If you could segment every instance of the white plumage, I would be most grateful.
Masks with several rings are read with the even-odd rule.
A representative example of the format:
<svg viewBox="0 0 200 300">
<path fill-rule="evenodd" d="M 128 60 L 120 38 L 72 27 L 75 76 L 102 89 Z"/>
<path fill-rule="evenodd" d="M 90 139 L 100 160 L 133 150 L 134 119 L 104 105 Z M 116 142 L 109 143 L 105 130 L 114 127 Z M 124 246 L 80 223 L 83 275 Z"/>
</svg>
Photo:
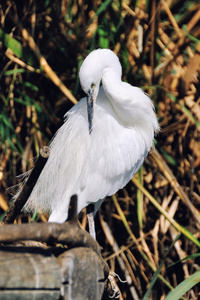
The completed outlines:
<svg viewBox="0 0 200 300">
<path fill-rule="evenodd" d="M 50 211 L 49 221 L 62 223 L 67 219 L 70 197 L 74 194 L 78 194 L 78 213 L 83 208 L 91 203 L 95 203 L 95 210 L 97 210 L 106 196 L 113 194 L 125 186 L 141 166 L 153 143 L 155 133 L 159 128 L 153 105 L 149 97 L 140 89 L 121 81 L 121 66 L 117 57 L 110 49 L 99 49 L 90 53 L 82 64 L 79 75 L 82 88 L 89 95 L 90 101 L 94 102 L 94 116 L 91 118 L 91 110 L 87 108 L 86 98 L 81 99 L 65 116 L 65 121 L 58 131 L 50 144 L 50 156 L 27 202 L 25 209 L 31 211 L 37 209 L 41 211 Z M 102 79 L 102 87 L 99 86 Z"/>
</svg>

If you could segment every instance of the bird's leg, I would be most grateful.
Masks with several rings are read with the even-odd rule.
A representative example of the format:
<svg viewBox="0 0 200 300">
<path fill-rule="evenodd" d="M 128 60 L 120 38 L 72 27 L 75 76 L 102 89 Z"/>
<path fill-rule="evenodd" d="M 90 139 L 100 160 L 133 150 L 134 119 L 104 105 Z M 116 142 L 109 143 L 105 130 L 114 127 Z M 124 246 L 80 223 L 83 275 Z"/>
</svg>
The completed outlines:
<svg viewBox="0 0 200 300">
<path fill-rule="evenodd" d="M 95 216 L 101 205 L 104 199 L 100 199 L 100 200 L 94 203 L 89 204 L 87 207 L 87 215 L 89 228 L 89 232 L 92 237 L 96 240 L 95 224 L 94 221 Z"/>
<path fill-rule="evenodd" d="M 96 240 L 95 224 L 94 220 L 97 210 L 95 208 L 95 204 L 92 203 L 87 206 L 87 216 L 88 222 L 89 232 L 92 237 Z"/>
<path fill-rule="evenodd" d="M 92 237 L 96 240 L 95 224 L 94 221 L 95 213 L 97 213 L 93 211 L 93 212 L 88 213 L 87 216 L 88 220 L 89 232 Z"/>
</svg>

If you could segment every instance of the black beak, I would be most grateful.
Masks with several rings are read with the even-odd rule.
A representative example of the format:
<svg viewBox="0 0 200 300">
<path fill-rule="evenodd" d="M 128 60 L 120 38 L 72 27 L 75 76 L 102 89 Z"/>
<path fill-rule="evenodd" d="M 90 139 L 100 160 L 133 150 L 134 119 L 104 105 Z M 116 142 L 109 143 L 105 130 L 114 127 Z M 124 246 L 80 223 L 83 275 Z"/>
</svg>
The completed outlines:
<svg viewBox="0 0 200 300">
<path fill-rule="evenodd" d="M 95 85 L 92 85 L 87 96 L 87 105 L 88 117 L 89 133 L 90 134 L 91 134 L 93 125 L 93 120 L 94 104 L 94 93 Z"/>
</svg>

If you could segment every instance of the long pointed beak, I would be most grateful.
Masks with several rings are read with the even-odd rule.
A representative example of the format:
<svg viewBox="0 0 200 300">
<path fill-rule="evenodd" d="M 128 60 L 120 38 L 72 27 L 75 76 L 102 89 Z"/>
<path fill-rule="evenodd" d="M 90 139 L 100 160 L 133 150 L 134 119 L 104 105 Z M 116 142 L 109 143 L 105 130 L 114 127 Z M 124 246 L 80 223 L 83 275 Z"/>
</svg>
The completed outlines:
<svg viewBox="0 0 200 300">
<path fill-rule="evenodd" d="M 94 93 L 95 85 L 92 85 L 87 96 L 87 105 L 88 117 L 89 133 L 90 134 L 91 134 L 93 126 L 93 120 L 94 104 L 95 100 L 94 97 Z"/>
</svg>

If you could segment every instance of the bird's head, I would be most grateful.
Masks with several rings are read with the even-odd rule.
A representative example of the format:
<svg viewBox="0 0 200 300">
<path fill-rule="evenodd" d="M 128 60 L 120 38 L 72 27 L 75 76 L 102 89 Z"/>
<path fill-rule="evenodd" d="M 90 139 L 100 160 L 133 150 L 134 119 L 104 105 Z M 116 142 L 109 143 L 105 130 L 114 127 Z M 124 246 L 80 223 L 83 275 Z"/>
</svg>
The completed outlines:
<svg viewBox="0 0 200 300">
<path fill-rule="evenodd" d="M 87 95 L 88 122 L 89 124 L 89 133 L 93 132 L 92 131 L 93 120 L 94 104 L 98 95 L 100 83 L 104 72 L 107 68 L 112 67 L 119 67 L 121 73 L 121 67 L 119 63 L 118 57 L 114 53 L 114 52 L 108 49 L 98 49 L 91 52 L 84 60 L 79 72 L 80 83 L 83 90 Z"/>
</svg>

